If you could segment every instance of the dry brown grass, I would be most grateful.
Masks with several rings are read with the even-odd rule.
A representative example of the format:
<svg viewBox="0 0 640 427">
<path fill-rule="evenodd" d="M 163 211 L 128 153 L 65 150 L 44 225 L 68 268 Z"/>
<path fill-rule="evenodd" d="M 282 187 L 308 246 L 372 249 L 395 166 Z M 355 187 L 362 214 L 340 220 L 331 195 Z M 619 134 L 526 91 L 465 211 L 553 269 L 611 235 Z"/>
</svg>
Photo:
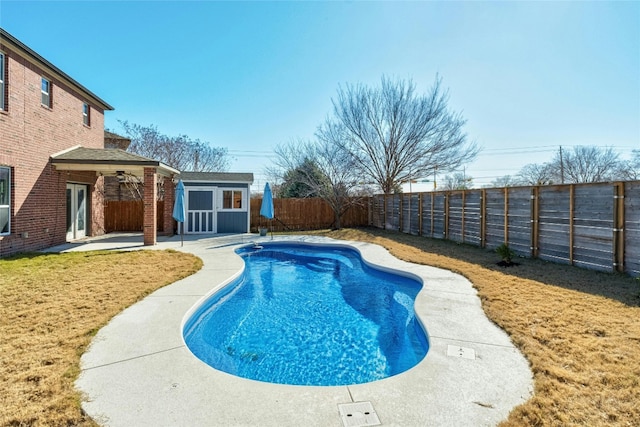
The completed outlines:
<svg viewBox="0 0 640 427">
<path fill-rule="evenodd" d="M 33 426 L 96 425 L 80 410 L 80 397 L 72 386 L 79 372 L 79 360 L 96 331 L 116 314 L 155 290 L 198 271 L 203 263 L 196 256 L 172 251 L 140 251 L 136 252 L 88 252 L 61 254 L 33 254 L 0 260 L 0 426 Z"/>
<path fill-rule="evenodd" d="M 515 259 L 521 265 L 505 268 L 496 266 L 499 258 L 495 252 L 450 242 L 373 229 L 360 230 L 347 229 L 320 233 L 333 238 L 373 242 L 383 246 L 398 258 L 415 263 L 441 267 L 460 273 L 469 279 L 477 289 L 485 312 L 491 320 L 504 329 L 529 361 L 534 377 L 534 395 L 530 400 L 514 409 L 502 426 L 640 426 L 640 306 L 640 282 L 627 276 L 597 272 L 530 259 Z"/>
</svg>

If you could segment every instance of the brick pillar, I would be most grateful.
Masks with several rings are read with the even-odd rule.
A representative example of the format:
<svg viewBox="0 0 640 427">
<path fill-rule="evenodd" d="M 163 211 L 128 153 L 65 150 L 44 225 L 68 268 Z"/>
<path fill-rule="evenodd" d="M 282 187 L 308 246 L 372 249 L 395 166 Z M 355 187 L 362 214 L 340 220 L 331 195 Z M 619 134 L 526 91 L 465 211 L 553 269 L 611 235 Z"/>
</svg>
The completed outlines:
<svg viewBox="0 0 640 427">
<path fill-rule="evenodd" d="M 173 208 L 175 201 L 175 185 L 173 182 L 172 178 L 166 177 L 164 179 L 164 215 L 163 233 L 170 236 L 174 234 L 174 227 L 175 221 L 172 216 L 173 214 Z"/>
<path fill-rule="evenodd" d="M 157 214 L 157 178 L 155 168 L 144 168 L 144 219 L 143 223 L 144 241 L 144 245 L 156 245 Z"/>
</svg>

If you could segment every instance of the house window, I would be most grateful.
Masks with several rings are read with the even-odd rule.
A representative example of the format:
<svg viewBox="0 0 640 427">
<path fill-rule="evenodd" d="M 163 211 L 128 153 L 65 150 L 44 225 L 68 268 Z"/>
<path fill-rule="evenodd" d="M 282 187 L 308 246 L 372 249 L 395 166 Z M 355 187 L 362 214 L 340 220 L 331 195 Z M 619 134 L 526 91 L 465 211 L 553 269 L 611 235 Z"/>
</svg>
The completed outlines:
<svg viewBox="0 0 640 427">
<path fill-rule="evenodd" d="M 43 77 L 41 80 L 41 104 L 47 107 L 50 108 L 52 107 L 51 100 L 51 82 Z"/>
<path fill-rule="evenodd" d="M 83 124 L 86 126 L 90 126 L 90 107 L 87 103 L 83 103 Z"/>
<path fill-rule="evenodd" d="M 4 53 L 0 52 L 0 110 L 6 111 L 6 101 L 8 97 L 6 95 L 6 58 Z"/>
<path fill-rule="evenodd" d="M 244 200 L 244 191 L 240 189 L 235 189 L 233 190 L 223 190 L 222 192 L 223 198 L 222 196 L 223 203 L 222 210 L 246 210 Z"/>
<path fill-rule="evenodd" d="M 10 233 L 10 201 L 11 197 L 10 188 L 10 168 L 6 167 L 0 167 L 0 235 L 6 235 Z"/>
</svg>

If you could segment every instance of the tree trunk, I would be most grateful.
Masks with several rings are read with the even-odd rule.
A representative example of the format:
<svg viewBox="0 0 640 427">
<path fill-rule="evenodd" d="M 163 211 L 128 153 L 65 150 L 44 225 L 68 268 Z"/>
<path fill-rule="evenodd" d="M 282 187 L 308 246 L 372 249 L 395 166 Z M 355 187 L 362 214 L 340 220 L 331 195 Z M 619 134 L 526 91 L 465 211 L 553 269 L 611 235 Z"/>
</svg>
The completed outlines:
<svg viewBox="0 0 640 427">
<path fill-rule="evenodd" d="M 341 229 L 341 216 L 339 212 L 334 210 L 334 229 L 337 230 Z"/>
</svg>

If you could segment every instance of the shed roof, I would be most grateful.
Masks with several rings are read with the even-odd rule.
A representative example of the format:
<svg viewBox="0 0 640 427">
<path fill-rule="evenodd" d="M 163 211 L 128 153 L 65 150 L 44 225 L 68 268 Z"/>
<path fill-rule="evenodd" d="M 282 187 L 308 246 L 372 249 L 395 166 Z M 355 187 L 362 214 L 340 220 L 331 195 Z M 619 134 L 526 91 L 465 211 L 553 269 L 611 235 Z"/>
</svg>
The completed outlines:
<svg viewBox="0 0 640 427">
<path fill-rule="evenodd" d="M 182 171 L 179 177 L 184 181 L 217 182 L 222 182 L 245 183 L 252 184 L 254 179 L 253 173 L 242 173 L 220 172 L 194 172 Z"/>
</svg>

